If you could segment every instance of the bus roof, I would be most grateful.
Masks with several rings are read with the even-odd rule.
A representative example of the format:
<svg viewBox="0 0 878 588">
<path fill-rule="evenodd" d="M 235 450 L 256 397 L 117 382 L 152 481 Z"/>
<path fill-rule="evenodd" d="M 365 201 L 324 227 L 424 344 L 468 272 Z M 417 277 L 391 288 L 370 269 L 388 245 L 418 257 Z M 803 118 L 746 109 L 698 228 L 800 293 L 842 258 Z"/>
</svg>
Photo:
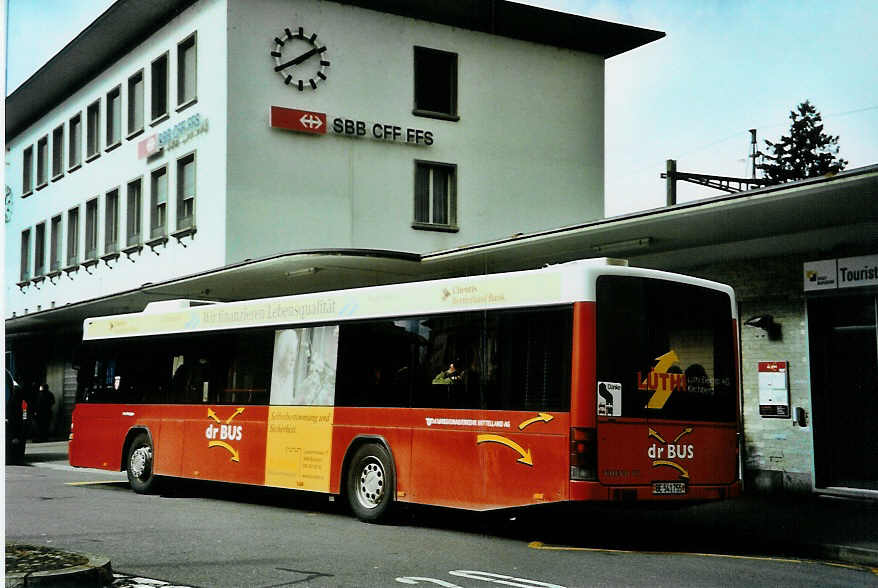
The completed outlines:
<svg viewBox="0 0 878 588">
<path fill-rule="evenodd" d="M 84 319 L 82 340 L 94 340 L 283 325 L 326 323 L 374 318 L 412 316 L 466 311 L 544 306 L 595 300 L 595 281 L 598 275 L 626 275 L 669 280 L 723 291 L 733 298 L 732 288 L 719 283 L 661 271 L 627 267 L 627 263 L 605 258 L 574 261 L 533 270 L 415 282 L 212 304 L 201 301 L 175 300 L 149 304 L 144 312 L 90 318 Z M 732 313 L 736 319 L 736 305 L 732 304 Z"/>
</svg>

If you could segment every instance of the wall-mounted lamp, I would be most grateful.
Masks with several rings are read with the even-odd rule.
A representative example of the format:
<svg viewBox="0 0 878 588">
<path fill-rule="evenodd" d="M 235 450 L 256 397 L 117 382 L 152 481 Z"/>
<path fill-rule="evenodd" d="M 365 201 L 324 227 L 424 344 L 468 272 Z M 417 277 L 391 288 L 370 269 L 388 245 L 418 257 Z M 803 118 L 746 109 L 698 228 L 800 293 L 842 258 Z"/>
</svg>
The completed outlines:
<svg viewBox="0 0 878 588">
<path fill-rule="evenodd" d="M 592 246 L 592 250 L 596 253 L 609 253 L 634 250 L 639 249 L 646 249 L 652 244 L 652 237 L 644 237 L 641 238 L 615 242 L 595 245 Z"/>
<path fill-rule="evenodd" d="M 769 340 L 779 340 L 782 338 L 781 325 L 774 322 L 773 316 L 769 314 L 765 314 L 752 317 L 746 320 L 743 325 L 761 329 L 767 333 Z"/>
</svg>

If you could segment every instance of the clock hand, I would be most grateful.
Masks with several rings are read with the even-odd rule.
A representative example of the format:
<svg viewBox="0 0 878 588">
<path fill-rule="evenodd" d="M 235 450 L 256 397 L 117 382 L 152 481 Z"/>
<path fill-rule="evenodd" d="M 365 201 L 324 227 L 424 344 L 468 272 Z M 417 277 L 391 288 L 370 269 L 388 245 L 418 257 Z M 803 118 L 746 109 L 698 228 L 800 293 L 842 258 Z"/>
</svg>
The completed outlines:
<svg viewBox="0 0 878 588">
<path fill-rule="evenodd" d="M 289 61 L 279 65 L 274 68 L 275 71 L 278 72 L 290 66 L 297 65 L 301 63 L 316 54 L 325 51 L 326 47 L 321 47 L 312 49 L 301 55 Z"/>
</svg>

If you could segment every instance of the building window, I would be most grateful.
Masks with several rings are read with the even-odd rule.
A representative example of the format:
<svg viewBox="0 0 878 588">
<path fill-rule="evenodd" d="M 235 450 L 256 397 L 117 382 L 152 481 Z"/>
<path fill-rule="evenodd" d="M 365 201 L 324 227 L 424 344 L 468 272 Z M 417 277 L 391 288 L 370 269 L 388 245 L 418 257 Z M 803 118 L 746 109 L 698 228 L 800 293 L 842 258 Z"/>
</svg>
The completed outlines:
<svg viewBox="0 0 878 588">
<path fill-rule="evenodd" d="M 48 137 L 45 136 L 38 140 L 37 147 L 37 189 L 47 184 L 48 180 Z"/>
<path fill-rule="evenodd" d="M 151 177 L 151 201 L 150 238 L 155 239 L 167 236 L 167 192 L 168 186 L 167 167 L 162 167 L 152 172 Z"/>
<path fill-rule="evenodd" d="M 168 114 L 168 55 L 164 54 L 151 64 L 151 118 L 154 123 L 159 119 Z"/>
<path fill-rule="evenodd" d="M 121 140 L 121 90 L 119 85 L 106 95 L 106 144 L 108 149 L 118 144 Z"/>
<path fill-rule="evenodd" d="M 33 146 L 28 146 L 23 152 L 23 161 L 22 168 L 23 172 L 22 181 L 22 195 L 29 195 L 33 190 Z"/>
<path fill-rule="evenodd" d="M 31 275 L 30 272 L 30 243 L 31 233 L 30 229 L 25 229 L 21 235 L 21 253 L 20 276 L 20 281 L 25 282 L 29 280 Z"/>
<path fill-rule="evenodd" d="M 82 141 L 81 114 L 78 113 L 70 119 L 69 126 L 69 137 L 68 160 L 69 168 L 77 168 L 81 163 L 81 147 Z"/>
<path fill-rule="evenodd" d="M 177 45 L 177 98 L 178 106 L 183 106 L 195 101 L 197 96 L 196 89 L 197 74 L 196 71 L 196 34 L 194 33 Z"/>
<path fill-rule="evenodd" d="M 79 207 L 68 210 L 67 243 L 67 266 L 74 266 L 78 264 L 79 256 L 78 250 L 79 238 Z"/>
<path fill-rule="evenodd" d="M 63 175 L 64 167 L 64 125 L 62 124 L 53 131 L 52 138 L 52 177 L 57 178 Z"/>
<path fill-rule="evenodd" d="M 51 223 L 50 266 L 49 268 L 50 272 L 55 272 L 61 269 L 62 247 L 62 237 L 61 233 L 62 227 L 62 217 L 59 215 L 52 218 Z"/>
<path fill-rule="evenodd" d="M 44 222 L 43 222 L 36 225 L 35 236 L 34 270 L 34 276 L 41 276 L 45 274 L 45 252 L 46 226 Z"/>
<path fill-rule="evenodd" d="M 100 102 L 99 100 L 87 107 L 86 151 L 86 161 L 100 154 Z"/>
<path fill-rule="evenodd" d="M 128 131 L 129 135 L 142 131 L 144 126 L 143 111 L 144 90 L 143 75 L 142 70 L 129 78 L 128 83 Z"/>
<path fill-rule="evenodd" d="M 85 248 L 85 260 L 97 259 L 98 227 L 98 199 L 94 198 L 86 203 Z"/>
<path fill-rule="evenodd" d="M 128 183 L 127 188 L 127 218 L 126 247 L 136 246 L 141 244 L 142 210 L 142 179 L 138 179 Z"/>
<path fill-rule="evenodd" d="M 457 229 L 456 202 L 456 165 L 417 161 L 415 172 L 415 210 L 414 227 L 419 228 L 436 228 Z"/>
<path fill-rule="evenodd" d="M 105 229 L 104 233 L 105 239 L 105 244 L 104 253 L 107 254 L 118 252 L 119 246 L 119 189 L 114 189 L 107 193 L 105 199 Z"/>
<path fill-rule="evenodd" d="M 458 120 L 457 111 L 457 54 L 421 47 L 414 47 L 414 115 Z"/>
<path fill-rule="evenodd" d="M 193 153 L 182 158 L 177 161 L 177 230 L 181 230 L 194 227 L 194 210 L 196 190 L 195 161 L 195 154 Z"/>
</svg>

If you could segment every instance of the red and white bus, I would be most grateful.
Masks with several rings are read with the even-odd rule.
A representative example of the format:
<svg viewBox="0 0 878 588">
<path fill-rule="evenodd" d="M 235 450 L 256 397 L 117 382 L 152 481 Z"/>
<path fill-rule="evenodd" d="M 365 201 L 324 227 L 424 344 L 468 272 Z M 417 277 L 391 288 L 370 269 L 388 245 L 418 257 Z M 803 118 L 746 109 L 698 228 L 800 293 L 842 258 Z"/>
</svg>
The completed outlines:
<svg viewBox="0 0 878 588">
<path fill-rule="evenodd" d="M 732 289 L 718 283 L 601 260 L 583 260 L 535 270 L 224 303 L 169 301 L 150 304 L 143 312 L 86 319 L 79 359 L 79 399 L 74 411 L 69 455 L 72 466 L 126 470 L 133 490 L 150 493 L 161 477 L 179 477 L 306 490 L 345 496 L 359 519 L 378 520 L 395 501 L 482 510 L 569 501 L 699 501 L 738 496 L 740 400 L 736 303 Z"/>
</svg>

